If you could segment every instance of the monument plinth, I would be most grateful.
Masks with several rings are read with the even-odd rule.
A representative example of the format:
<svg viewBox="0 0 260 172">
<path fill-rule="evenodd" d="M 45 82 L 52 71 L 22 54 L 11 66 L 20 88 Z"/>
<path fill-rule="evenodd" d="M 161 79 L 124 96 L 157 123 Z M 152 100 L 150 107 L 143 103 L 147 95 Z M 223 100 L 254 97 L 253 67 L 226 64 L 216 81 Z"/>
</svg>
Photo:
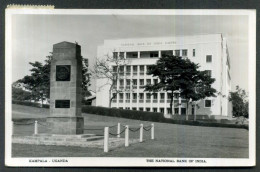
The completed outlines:
<svg viewBox="0 0 260 172">
<path fill-rule="evenodd" d="M 67 135 L 78 134 L 83 134 L 84 124 L 84 120 L 81 114 L 81 101 L 82 91 L 81 87 L 82 81 L 82 66 L 81 47 L 77 44 L 66 42 L 61 42 L 53 45 L 53 57 L 51 63 L 50 88 L 50 117 L 48 117 L 47 122 L 50 124 L 51 128 L 50 134 L 63 134 Z"/>
</svg>

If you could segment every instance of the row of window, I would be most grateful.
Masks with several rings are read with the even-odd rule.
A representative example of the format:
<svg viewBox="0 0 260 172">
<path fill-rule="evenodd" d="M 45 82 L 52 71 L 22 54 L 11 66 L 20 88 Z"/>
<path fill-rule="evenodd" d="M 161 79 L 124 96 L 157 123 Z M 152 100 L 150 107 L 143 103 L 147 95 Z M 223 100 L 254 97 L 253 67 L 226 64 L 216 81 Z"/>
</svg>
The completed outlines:
<svg viewBox="0 0 260 172">
<path fill-rule="evenodd" d="M 144 109 L 143 107 L 139 107 L 138 111 L 139 110 L 140 111 L 144 111 L 144 110 L 148 112 L 157 112 L 164 113 L 165 109 L 163 108 L 159 108 L 159 112 L 157 108 L 146 108 Z M 174 114 L 179 114 L 179 109 L 181 109 L 181 115 L 186 115 L 186 108 L 174 108 Z M 167 114 L 172 114 L 172 110 L 169 108 L 167 108 Z M 133 107 L 132 110 L 137 110 L 137 108 L 135 107 Z M 130 107 L 126 107 L 125 109 L 130 110 Z M 119 109 L 123 109 L 123 107 L 119 107 Z M 192 112 L 194 112 L 193 110 Z"/>
<path fill-rule="evenodd" d="M 155 51 L 151 51 L 129 52 L 113 52 L 113 57 L 114 59 L 121 58 L 121 59 L 126 58 L 158 58 L 160 52 L 161 56 L 173 56 L 171 55 L 187 57 L 188 55 L 188 51 L 187 49 L 183 49 L 181 50 L 167 50 Z M 194 57 L 196 56 L 196 52 L 194 48 L 192 51 L 192 56 Z M 174 54 L 172 53 L 175 52 Z"/>
<path fill-rule="evenodd" d="M 132 72 L 134 76 L 135 75 L 144 75 L 145 71 L 145 67 L 147 72 L 149 72 L 151 69 L 151 65 L 147 66 L 143 65 L 139 65 L 139 70 L 138 72 L 138 67 L 137 65 L 133 65 L 131 70 L 131 66 L 129 65 L 125 66 L 119 66 L 118 72 L 117 70 L 117 66 L 113 66 L 112 69 L 114 73 L 119 73 L 121 75 L 131 75 Z M 210 59 L 212 58 L 207 59 L 210 60 Z M 212 70 L 207 70 L 210 71 Z M 210 75 L 211 77 L 211 72 Z"/>
<path fill-rule="evenodd" d="M 140 80 L 136 79 L 119 79 L 119 86 L 120 88 L 124 88 L 125 86 L 130 88 L 132 84 L 132 88 L 136 89 L 138 84 L 141 87 L 145 86 L 143 85 L 148 85 L 152 84 L 152 80 L 153 82 L 153 84 L 157 84 L 159 81 L 159 79 L 138 79 Z M 212 76 L 212 71 L 210 70 L 206 70 L 207 74 L 210 76 Z M 115 86 L 116 88 L 116 83 Z M 146 80 L 146 84 L 145 82 Z"/>
<path fill-rule="evenodd" d="M 144 103 L 144 95 L 146 95 L 146 103 L 150 103 L 151 102 L 151 98 L 153 95 L 153 103 L 158 103 L 158 94 L 156 93 L 152 94 L 148 93 L 139 93 L 139 103 Z M 174 106 L 186 105 L 186 101 L 185 100 L 181 100 L 181 103 L 179 103 L 179 100 L 173 100 Z M 165 94 L 163 93 L 159 93 L 160 97 L 160 103 L 165 103 Z M 125 103 L 130 103 L 130 93 L 125 93 Z M 132 103 L 137 103 L 137 93 L 132 93 Z M 124 93 L 119 93 L 119 103 L 123 103 L 124 97 Z M 211 100 L 205 100 L 204 103 L 205 106 L 203 107 L 211 107 Z M 170 103 L 171 94 L 169 93 L 167 93 L 167 103 Z M 113 93 L 113 98 L 114 96 L 113 102 L 116 103 L 117 101 L 117 97 L 116 93 Z M 178 96 L 176 95 L 175 95 L 176 97 Z"/>
</svg>

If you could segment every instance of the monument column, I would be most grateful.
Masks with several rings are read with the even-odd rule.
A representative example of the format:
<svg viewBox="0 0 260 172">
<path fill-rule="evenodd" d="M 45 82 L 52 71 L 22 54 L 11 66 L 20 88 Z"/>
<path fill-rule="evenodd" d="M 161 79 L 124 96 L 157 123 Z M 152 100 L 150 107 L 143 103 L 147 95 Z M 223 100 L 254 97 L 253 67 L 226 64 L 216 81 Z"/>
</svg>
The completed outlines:
<svg viewBox="0 0 260 172">
<path fill-rule="evenodd" d="M 82 80 L 82 66 L 81 47 L 77 44 L 72 43 L 68 42 L 62 42 L 53 45 L 53 58 L 51 62 L 50 87 L 50 117 L 48 117 L 47 122 L 49 122 L 51 129 L 50 134 L 62 134 L 66 135 L 79 134 L 83 134 L 84 124 L 84 119 L 81 114 L 81 100 L 82 92 L 81 88 Z"/>
</svg>

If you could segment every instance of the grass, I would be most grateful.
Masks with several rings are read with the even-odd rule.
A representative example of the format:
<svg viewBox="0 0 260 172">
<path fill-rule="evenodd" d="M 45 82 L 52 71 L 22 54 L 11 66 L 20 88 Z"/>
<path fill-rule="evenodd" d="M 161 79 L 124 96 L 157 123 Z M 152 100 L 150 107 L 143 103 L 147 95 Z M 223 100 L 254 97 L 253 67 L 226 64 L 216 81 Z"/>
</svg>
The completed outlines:
<svg viewBox="0 0 260 172">
<path fill-rule="evenodd" d="M 34 145 L 12 144 L 12 155 L 15 157 L 180 157 L 203 158 L 248 158 L 249 145 L 248 138 L 248 131 L 244 129 L 212 127 L 205 127 L 182 125 L 159 123 L 155 123 L 155 140 L 150 140 L 150 132 L 144 132 L 144 142 L 130 145 L 128 148 L 122 147 L 117 148 L 105 154 L 102 149 L 92 148 L 69 147 L 59 146 L 44 146 Z M 105 126 L 110 126 L 115 125 L 119 122 L 124 125 L 128 124 L 132 127 L 138 127 L 142 123 L 146 126 L 151 124 L 151 122 L 119 118 L 87 114 L 83 114 L 85 123 L 85 128 L 101 128 Z M 13 105 L 13 118 L 17 119 L 28 118 L 40 118 L 47 117 L 49 113 L 49 109 L 44 109 L 18 105 Z M 21 126 L 22 125 L 16 126 L 15 124 L 14 133 L 17 134 L 29 135 L 33 133 L 33 125 Z M 101 131 L 87 130 L 86 133 L 102 134 L 102 131 Z M 40 126 L 39 132 L 47 132 L 48 130 L 44 126 Z M 138 133 L 130 133 L 130 138 L 138 138 Z M 115 133 L 115 127 L 111 132 Z"/>
</svg>

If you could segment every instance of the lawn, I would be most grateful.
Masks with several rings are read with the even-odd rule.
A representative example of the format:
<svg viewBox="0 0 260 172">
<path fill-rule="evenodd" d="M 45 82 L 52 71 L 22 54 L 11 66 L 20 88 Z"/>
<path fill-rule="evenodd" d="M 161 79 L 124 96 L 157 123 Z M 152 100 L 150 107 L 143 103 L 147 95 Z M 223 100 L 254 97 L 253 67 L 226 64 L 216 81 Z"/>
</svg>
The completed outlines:
<svg viewBox="0 0 260 172">
<path fill-rule="evenodd" d="M 12 155 L 15 157 L 182 157 L 205 158 L 248 158 L 248 149 L 249 145 L 248 140 L 248 130 L 243 129 L 212 127 L 205 127 L 182 125 L 159 123 L 154 123 L 155 127 L 155 140 L 150 140 L 150 132 L 144 132 L 144 142 L 132 144 L 128 147 L 119 147 L 114 149 L 107 153 L 104 153 L 102 149 L 94 148 L 69 147 L 59 146 L 44 146 L 34 145 L 12 144 Z M 119 123 L 133 127 L 137 127 L 142 123 L 146 126 L 150 125 L 152 122 L 102 116 L 83 113 L 85 124 L 85 128 L 89 129 L 102 128 L 106 126 L 112 126 Z M 49 116 L 49 109 L 31 107 L 19 105 L 13 105 L 13 118 L 36 118 L 41 121 L 45 121 L 42 118 Z M 14 134 L 29 135 L 33 133 L 33 125 L 14 125 Z M 102 131 L 86 130 L 85 133 L 91 133 L 102 134 Z M 45 126 L 40 126 L 39 131 L 43 133 L 48 131 Z M 130 138 L 138 138 L 138 133 L 134 133 L 130 132 Z M 111 132 L 115 133 L 115 128 L 113 128 Z"/>
</svg>

